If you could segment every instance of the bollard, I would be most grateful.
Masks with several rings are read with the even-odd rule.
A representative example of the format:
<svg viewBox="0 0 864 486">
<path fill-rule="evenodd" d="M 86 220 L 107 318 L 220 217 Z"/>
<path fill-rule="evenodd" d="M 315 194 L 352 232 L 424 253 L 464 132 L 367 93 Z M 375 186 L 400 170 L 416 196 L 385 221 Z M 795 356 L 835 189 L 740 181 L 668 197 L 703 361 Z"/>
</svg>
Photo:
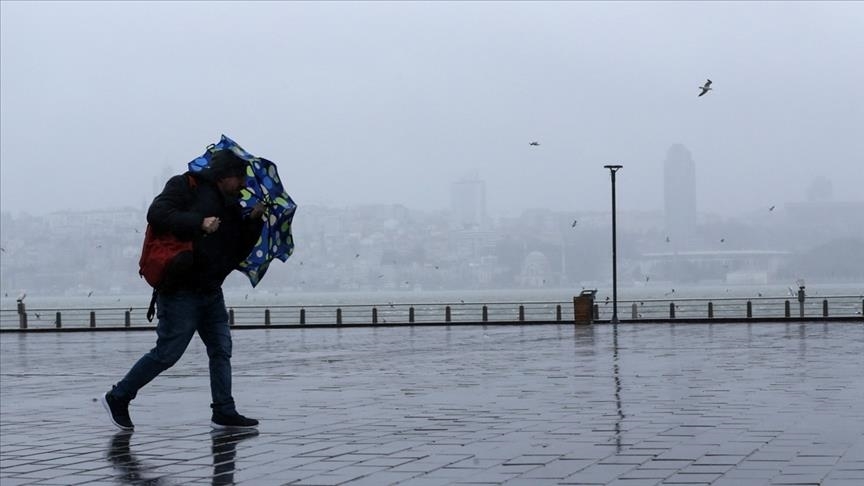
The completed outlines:
<svg viewBox="0 0 864 486">
<path fill-rule="evenodd" d="M 341 325 L 342 323 L 342 309 L 337 307 L 336 314 L 337 325 Z"/>
<path fill-rule="evenodd" d="M 378 308 L 374 307 L 372 309 L 372 324 L 377 324 L 378 322 L 378 314 L 377 309 Z"/>
<path fill-rule="evenodd" d="M 675 317 L 675 307 L 674 302 L 670 302 L 669 311 L 669 315 L 670 319 L 674 319 Z"/>
<path fill-rule="evenodd" d="M 306 321 L 306 313 L 305 308 L 301 308 L 300 311 L 300 323 L 301 325 L 305 325 Z"/>
<path fill-rule="evenodd" d="M 714 313 L 713 302 L 708 301 L 708 318 L 712 318 L 714 317 Z"/>
<path fill-rule="evenodd" d="M 636 303 L 631 304 L 631 319 L 636 320 L 638 317 L 638 308 Z"/>
<path fill-rule="evenodd" d="M 746 303 L 746 317 L 748 318 L 752 318 L 752 303 L 749 299 Z"/>
<path fill-rule="evenodd" d="M 594 304 L 593 307 L 593 320 L 599 320 L 599 304 Z"/>
<path fill-rule="evenodd" d="M 127 310 L 124 314 L 125 314 L 124 325 L 126 328 L 131 327 L 131 312 Z"/>
<path fill-rule="evenodd" d="M 488 322 L 488 308 L 485 304 L 482 308 L 482 321 L 484 322 Z"/>
<path fill-rule="evenodd" d="M 446 306 L 445 311 L 445 322 L 451 322 L 451 310 L 450 306 Z"/>
<path fill-rule="evenodd" d="M 556 307 L 556 321 L 559 322 L 562 320 L 562 308 L 560 304 L 559 303 Z"/>
<path fill-rule="evenodd" d="M 264 321 L 264 325 L 266 326 L 270 326 L 271 324 L 271 312 L 269 308 L 265 310 Z"/>
<path fill-rule="evenodd" d="M 797 296 L 799 303 L 799 318 L 803 318 L 805 313 L 804 306 L 806 295 L 805 286 L 800 284 Z"/>
<path fill-rule="evenodd" d="M 823 317 L 828 317 L 829 313 L 828 312 L 828 303 L 827 299 L 823 299 L 822 311 Z"/>
<path fill-rule="evenodd" d="M 413 306 L 412 306 L 410 307 L 409 308 L 409 323 L 414 323 L 415 319 L 415 311 Z"/>
<path fill-rule="evenodd" d="M 56 312 L 55 321 L 55 327 L 57 328 L 61 328 L 61 326 L 62 318 L 60 310 Z"/>
<path fill-rule="evenodd" d="M 96 326 L 96 320 L 95 311 L 90 311 L 90 326 L 91 328 L 95 328 Z"/>
<path fill-rule="evenodd" d="M 17 299 L 17 310 L 19 317 L 19 327 L 22 329 L 27 329 L 27 319 L 26 308 L 23 299 Z"/>
<path fill-rule="evenodd" d="M 522 322 L 525 320 L 525 316 L 524 305 L 520 305 L 519 308 L 519 321 Z"/>
<path fill-rule="evenodd" d="M 235 315 L 233 307 L 232 309 L 229 309 L 229 326 L 234 326 L 235 322 Z"/>
<path fill-rule="evenodd" d="M 789 299 L 785 300 L 785 318 L 787 318 L 787 319 L 791 317 L 791 307 Z"/>
</svg>

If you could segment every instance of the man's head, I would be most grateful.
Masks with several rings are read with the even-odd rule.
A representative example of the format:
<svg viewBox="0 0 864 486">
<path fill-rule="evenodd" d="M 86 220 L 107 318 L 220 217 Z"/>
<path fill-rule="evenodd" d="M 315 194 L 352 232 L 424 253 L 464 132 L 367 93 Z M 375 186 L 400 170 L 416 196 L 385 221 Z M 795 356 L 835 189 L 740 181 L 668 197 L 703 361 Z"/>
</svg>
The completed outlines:
<svg viewBox="0 0 864 486">
<path fill-rule="evenodd" d="M 218 188 L 227 196 L 235 197 L 239 196 L 241 190 L 245 185 L 246 170 L 248 166 L 248 162 L 240 158 L 230 150 L 221 150 L 214 153 L 211 158 L 209 166 L 210 173 Z"/>
</svg>

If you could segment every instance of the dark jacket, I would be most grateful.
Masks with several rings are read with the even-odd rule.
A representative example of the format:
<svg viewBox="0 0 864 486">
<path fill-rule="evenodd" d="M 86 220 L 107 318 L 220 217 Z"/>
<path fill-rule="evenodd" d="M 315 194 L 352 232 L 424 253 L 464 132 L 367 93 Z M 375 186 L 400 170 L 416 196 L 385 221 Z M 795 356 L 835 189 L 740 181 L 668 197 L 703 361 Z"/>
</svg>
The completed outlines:
<svg viewBox="0 0 864 486">
<path fill-rule="evenodd" d="M 243 218 L 239 201 L 225 198 L 213 181 L 201 174 L 189 172 L 169 178 L 163 191 L 154 199 L 147 213 L 147 220 L 157 234 L 168 231 L 181 239 L 193 241 L 193 252 L 179 255 L 169 267 L 159 291 L 165 293 L 181 290 L 212 291 L 219 289 L 225 279 L 250 253 L 260 234 L 263 222 L 259 219 L 253 220 Z M 217 231 L 207 235 L 201 228 L 204 217 L 217 216 L 221 221 Z M 197 181 L 192 188 L 188 181 L 189 175 Z"/>
</svg>

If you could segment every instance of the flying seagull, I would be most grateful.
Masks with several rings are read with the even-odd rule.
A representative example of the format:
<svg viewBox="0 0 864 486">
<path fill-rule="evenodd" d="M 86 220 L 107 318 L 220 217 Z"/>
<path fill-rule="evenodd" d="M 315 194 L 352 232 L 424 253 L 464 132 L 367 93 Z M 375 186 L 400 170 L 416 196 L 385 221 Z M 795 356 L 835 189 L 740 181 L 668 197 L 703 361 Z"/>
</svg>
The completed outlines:
<svg viewBox="0 0 864 486">
<path fill-rule="evenodd" d="M 536 141 L 533 141 L 528 144 L 531 146 L 540 146 L 540 143 Z"/>
<path fill-rule="evenodd" d="M 698 96 L 699 97 L 700 97 L 707 93 L 708 91 L 712 90 L 711 86 L 712 82 L 710 79 L 707 79 L 706 83 L 698 89 L 702 90 Z"/>
<path fill-rule="evenodd" d="M 575 227 L 577 225 L 578 221 L 579 220 L 574 220 L 571 225 L 571 228 Z"/>
<path fill-rule="evenodd" d="M 773 205 L 769 207 L 769 212 L 774 210 L 775 208 L 775 206 Z"/>
</svg>

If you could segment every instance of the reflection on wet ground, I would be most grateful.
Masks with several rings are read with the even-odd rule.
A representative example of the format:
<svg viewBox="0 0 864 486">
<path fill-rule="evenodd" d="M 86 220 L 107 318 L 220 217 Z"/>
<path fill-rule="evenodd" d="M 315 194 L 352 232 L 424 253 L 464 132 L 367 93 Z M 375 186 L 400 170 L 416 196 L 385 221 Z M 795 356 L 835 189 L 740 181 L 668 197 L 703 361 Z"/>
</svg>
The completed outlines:
<svg viewBox="0 0 864 486">
<path fill-rule="evenodd" d="M 787 484 L 864 485 L 864 323 L 722 324 L 636 325 L 333 329 L 237 331 L 234 336 L 235 397 L 242 413 L 261 419 L 260 433 L 210 432 L 206 351 L 196 340 L 178 364 L 146 387 L 130 408 L 137 432 L 116 434 L 93 399 L 153 345 L 150 332 L 2 335 L 0 342 L 0 484 L 34 484 L 494 484 L 527 485 L 578 484 L 705 484 L 722 485 Z"/>
</svg>

